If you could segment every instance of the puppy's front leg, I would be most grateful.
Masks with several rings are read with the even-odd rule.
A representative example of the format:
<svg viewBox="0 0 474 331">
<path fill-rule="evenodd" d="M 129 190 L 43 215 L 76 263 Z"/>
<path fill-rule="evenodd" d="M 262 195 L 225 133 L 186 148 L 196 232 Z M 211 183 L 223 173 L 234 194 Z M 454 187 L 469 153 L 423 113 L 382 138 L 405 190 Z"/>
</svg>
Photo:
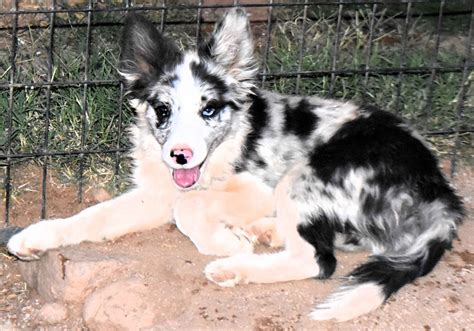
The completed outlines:
<svg viewBox="0 0 474 331">
<path fill-rule="evenodd" d="M 200 253 L 208 255 L 228 256 L 240 253 L 249 253 L 253 251 L 254 243 L 250 235 L 243 230 L 245 226 L 258 219 L 271 215 L 274 208 L 272 190 L 245 176 L 233 176 L 223 184 L 204 191 L 194 191 L 188 192 L 179 199 L 175 207 L 174 214 L 176 224 L 180 231 L 191 239 L 198 249 Z"/>
<path fill-rule="evenodd" d="M 63 219 L 46 220 L 31 225 L 11 238 L 7 245 L 9 251 L 20 258 L 26 260 L 38 258 L 38 254 L 46 250 L 62 246 L 75 244 L 85 241 L 100 241 L 115 238 L 128 233 L 154 228 L 171 220 L 171 207 L 177 196 L 176 192 L 164 194 L 143 187 L 135 189 L 113 199 L 90 207 L 71 217 Z"/>
<path fill-rule="evenodd" d="M 275 217 L 265 217 L 256 220 L 247 225 L 243 227 L 243 231 L 249 234 L 253 240 L 266 245 L 270 247 L 277 248 L 284 246 L 284 237 L 279 231 L 277 224 L 278 219 Z"/>
</svg>

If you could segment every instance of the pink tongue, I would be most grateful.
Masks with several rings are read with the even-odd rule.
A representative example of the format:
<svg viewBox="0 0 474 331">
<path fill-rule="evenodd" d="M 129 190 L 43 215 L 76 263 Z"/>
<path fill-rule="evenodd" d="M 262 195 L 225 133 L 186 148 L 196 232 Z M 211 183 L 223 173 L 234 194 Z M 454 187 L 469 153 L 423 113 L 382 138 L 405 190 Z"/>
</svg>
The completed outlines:
<svg viewBox="0 0 474 331">
<path fill-rule="evenodd" d="M 181 187 L 186 188 L 191 186 L 196 183 L 199 178 L 200 174 L 199 166 L 189 169 L 174 169 L 173 172 L 173 178 L 176 184 Z"/>
</svg>

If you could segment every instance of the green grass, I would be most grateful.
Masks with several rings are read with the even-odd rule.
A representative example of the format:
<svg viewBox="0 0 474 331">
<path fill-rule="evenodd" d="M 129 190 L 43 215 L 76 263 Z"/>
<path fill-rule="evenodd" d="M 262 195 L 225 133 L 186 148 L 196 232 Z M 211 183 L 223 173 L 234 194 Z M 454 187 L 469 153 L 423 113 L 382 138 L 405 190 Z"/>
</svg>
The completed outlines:
<svg viewBox="0 0 474 331">
<path fill-rule="evenodd" d="M 456 128 L 458 96 L 462 73 L 439 73 L 434 77 L 431 101 L 428 109 L 428 75 L 380 75 L 368 77 L 366 90 L 364 75 L 329 77 L 301 78 L 297 92 L 297 78 L 283 78 L 266 81 L 265 87 L 283 93 L 328 96 L 332 90 L 332 97 L 359 102 L 372 103 L 400 114 L 422 131 L 452 129 Z M 86 94 L 87 112 L 84 108 L 84 88 L 79 87 L 51 88 L 48 136 L 48 149 L 56 151 L 103 150 L 127 147 L 126 127 L 132 122 L 132 115 L 127 106 L 123 106 L 122 123 L 119 123 L 119 86 L 104 86 L 88 87 Z M 387 11 L 385 16 L 375 20 L 370 53 L 368 48 L 369 30 L 371 22 L 370 11 L 364 6 L 346 6 L 347 13 L 354 19 L 343 20 L 340 28 L 336 67 L 338 69 L 388 68 L 428 66 L 432 63 L 435 26 L 431 19 L 418 18 L 411 21 L 404 57 L 400 56 L 404 20 L 392 18 L 398 10 Z M 274 10 L 284 21 L 274 25 L 271 37 L 272 45 L 269 51 L 266 71 L 273 73 L 293 71 L 330 70 L 333 64 L 334 42 L 336 35 L 336 17 L 333 11 L 317 9 L 310 10 L 305 26 L 304 58 L 299 64 L 300 40 L 303 23 L 300 10 Z M 13 127 L 11 149 L 13 153 L 34 152 L 43 149 L 48 95 L 47 89 L 15 89 L 14 98 Z M 55 29 L 52 80 L 60 82 L 86 79 L 86 27 Z M 114 181 L 115 188 L 123 189 L 129 164 L 123 156 L 119 165 L 120 176 L 113 178 L 116 161 L 113 153 L 80 157 L 49 157 L 49 164 L 56 169 L 64 181 L 76 181 L 80 162 L 85 162 L 85 179 L 108 184 Z M 43 82 L 47 80 L 47 51 L 49 29 L 22 29 L 19 34 L 16 81 L 20 83 Z M 88 77 L 94 80 L 108 80 L 118 78 L 115 68 L 119 52 L 118 46 L 119 28 L 106 26 L 93 28 Z M 463 41 L 467 33 L 467 28 L 453 34 L 451 29 L 444 34 L 437 60 L 441 67 L 461 64 L 464 59 Z M 184 47 L 194 44 L 195 26 L 171 26 L 166 27 L 168 33 Z M 9 90 L 0 90 L 0 144 L 4 147 L 6 140 L 6 117 L 8 106 Z M 447 156 L 453 145 L 454 136 L 430 138 L 440 155 Z M 472 88 L 468 94 L 462 124 L 468 128 L 474 125 Z M 462 135 L 461 153 L 464 158 L 472 157 L 472 135 Z M 0 56 L 0 83 L 7 82 L 10 74 L 7 56 Z M 183 13 L 169 10 L 167 18 L 192 19 L 195 12 Z M 72 22 L 85 22 L 85 15 L 61 15 L 57 19 Z M 94 16 L 95 20 L 116 21 L 118 13 L 105 13 Z M 9 44 L 9 36 L 2 32 L 0 42 Z M 153 18 L 159 23 L 160 13 L 154 13 Z M 460 20 L 460 26 L 465 26 L 466 17 Z M 264 31 L 265 25 L 256 30 Z M 397 88 L 400 96 L 397 103 Z M 82 120 L 84 112 L 87 120 Z"/>
<path fill-rule="evenodd" d="M 265 87 L 283 93 L 300 93 L 309 95 L 314 94 L 363 103 L 373 104 L 401 115 L 423 132 L 455 129 L 458 121 L 458 95 L 461 87 L 462 73 L 436 73 L 430 88 L 430 73 L 413 75 L 409 74 L 397 75 L 371 75 L 366 82 L 365 75 L 337 76 L 333 79 L 329 76 L 310 78 L 301 78 L 298 89 L 295 78 L 282 78 L 268 82 Z M 402 43 L 401 39 L 404 29 L 404 19 L 393 19 L 394 12 L 374 21 L 371 49 L 369 54 L 370 15 L 368 9 L 359 9 L 349 13 L 354 19 L 341 22 L 335 69 L 340 70 L 354 70 L 363 69 L 367 66 L 371 69 L 398 68 L 404 66 L 409 68 L 430 67 L 433 60 L 435 41 L 435 26 L 431 19 L 412 19 L 407 36 L 404 55 L 402 57 Z M 298 41 L 303 30 L 303 22 L 301 16 L 287 17 L 287 22 L 278 25 L 272 35 L 272 46 L 270 50 L 267 65 L 267 72 L 279 72 L 296 71 L 299 67 L 303 71 L 332 70 L 337 17 L 334 13 L 330 14 L 319 11 L 308 14 L 317 20 L 304 22 L 306 34 L 303 60 L 299 62 L 300 45 Z M 439 67 L 457 66 L 464 64 L 467 28 L 462 32 L 442 34 L 439 52 L 436 59 Z M 436 150 L 440 155 L 448 156 L 454 144 L 455 135 L 428 139 L 436 142 Z M 465 111 L 460 127 L 474 127 L 472 88 L 464 105 Z M 461 135 L 461 157 L 472 161 L 472 134 Z M 457 18 L 462 27 L 467 19 Z M 474 73 L 471 73 L 470 82 L 474 79 Z"/>
</svg>

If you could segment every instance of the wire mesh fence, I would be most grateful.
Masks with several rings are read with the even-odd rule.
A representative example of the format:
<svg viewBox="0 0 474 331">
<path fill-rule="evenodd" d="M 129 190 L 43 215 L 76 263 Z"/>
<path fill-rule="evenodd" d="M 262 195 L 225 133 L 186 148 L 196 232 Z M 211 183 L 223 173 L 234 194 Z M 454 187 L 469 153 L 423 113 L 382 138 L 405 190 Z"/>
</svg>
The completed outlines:
<svg viewBox="0 0 474 331">
<path fill-rule="evenodd" d="M 16 195 L 21 195 L 27 185 L 20 178 L 33 167 L 40 209 L 38 217 L 47 218 L 48 187 L 52 172 L 62 181 L 75 183 L 80 200 L 87 184 L 99 179 L 122 191 L 129 165 L 126 156 L 128 148 L 126 128 L 133 118 L 124 98 L 124 90 L 115 69 L 119 53 L 118 42 L 123 19 L 127 12 L 138 11 L 149 17 L 159 28 L 186 47 L 192 46 L 204 39 L 225 9 L 239 4 L 249 12 L 261 69 L 258 78 L 261 87 L 289 94 L 315 94 L 373 104 L 397 113 L 404 117 L 429 139 L 440 156 L 450 160 L 453 175 L 459 160 L 472 157 L 472 142 L 474 130 L 474 99 L 471 82 L 474 78 L 473 47 L 474 19 L 473 2 L 468 0 L 434 1 L 339 1 L 335 0 L 307 1 L 241 0 L 237 1 L 195 0 L 176 1 L 128 0 L 93 1 L 89 0 L 0 0 L 0 167 L 3 177 L 1 213 L 5 224 L 9 224 Z"/>
</svg>

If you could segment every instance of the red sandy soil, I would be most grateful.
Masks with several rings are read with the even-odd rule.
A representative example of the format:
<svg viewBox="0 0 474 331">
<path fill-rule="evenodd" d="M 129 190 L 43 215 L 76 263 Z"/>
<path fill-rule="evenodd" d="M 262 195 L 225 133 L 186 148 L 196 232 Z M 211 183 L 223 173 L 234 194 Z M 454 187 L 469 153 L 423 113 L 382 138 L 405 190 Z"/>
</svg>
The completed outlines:
<svg viewBox="0 0 474 331">
<path fill-rule="evenodd" d="M 153 329 L 168 330 L 206 329 L 213 330 L 404 330 L 474 330 L 474 226 L 472 213 L 474 209 L 474 168 L 462 167 L 457 175 L 455 183 L 459 192 L 464 198 L 469 214 L 459 233 L 459 239 L 455 241 L 453 250 L 447 254 L 432 273 L 403 288 L 384 305 L 373 313 L 345 323 L 315 322 L 308 319 L 307 315 L 315 304 L 324 298 L 340 284 L 340 277 L 346 274 L 367 256 L 363 253 L 338 253 L 338 268 L 335 276 L 326 281 L 308 280 L 266 285 L 244 285 L 233 288 L 221 288 L 207 281 L 201 271 L 213 257 L 200 255 L 190 241 L 171 224 L 152 231 L 128 235 L 113 242 L 98 244 L 85 243 L 80 245 L 81 250 L 103 252 L 139 258 L 142 262 L 136 268 L 136 274 L 147 284 L 153 303 L 160 312 Z M 46 304 L 35 291 L 28 288 L 19 273 L 18 262 L 4 251 L 0 256 L 0 330 L 31 329 L 51 329 L 66 330 L 87 329 L 80 313 L 81 305 L 67 304 L 68 317 L 60 322 L 53 325 L 39 319 L 40 309 Z M 11 215 L 13 224 L 24 226 L 38 219 L 40 207 L 39 181 L 41 177 L 37 168 L 31 166 L 18 169 L 14 173 L 16 187 L 23 185 L 23 190 L 15 195 Z M 76 203 L 76 188 L 59 184 L 52 176 L 48 182 L 48 217 L 60 217 L 73 214 L 87 206 L 103 199 L 107 196 L 103 191 L 87 189 L 83 204 Z"/>
</svg>

